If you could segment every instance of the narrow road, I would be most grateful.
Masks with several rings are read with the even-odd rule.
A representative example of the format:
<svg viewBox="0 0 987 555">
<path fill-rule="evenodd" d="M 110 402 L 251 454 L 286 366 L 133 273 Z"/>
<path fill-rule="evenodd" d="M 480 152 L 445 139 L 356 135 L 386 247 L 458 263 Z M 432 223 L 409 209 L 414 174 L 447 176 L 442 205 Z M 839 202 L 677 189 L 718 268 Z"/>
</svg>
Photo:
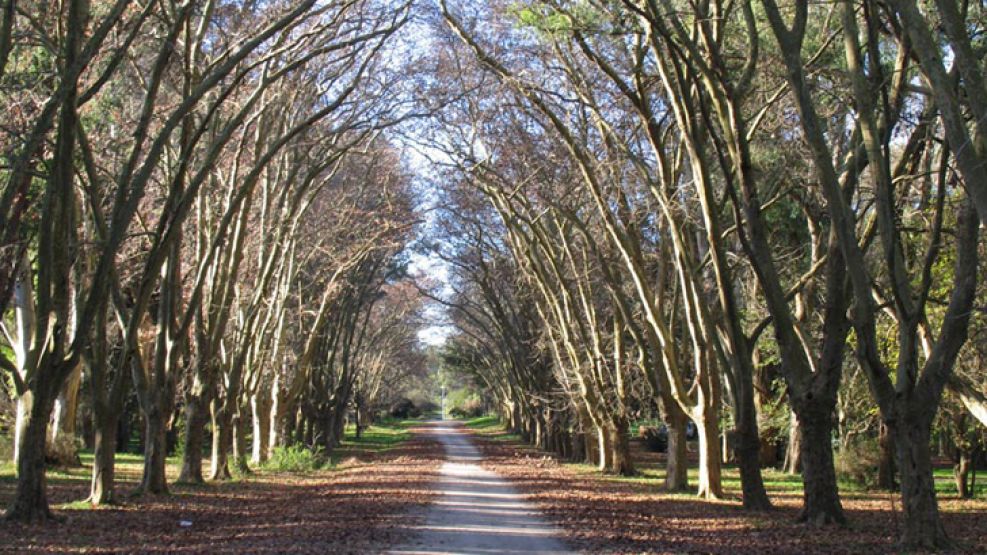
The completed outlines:
<svg viewBox="0 0 987 555">
<path fill-rule="evenodd" d="M 430 507 L 425 523 L 408 543 L 391 551 L 393 553 L 427 555 L 462 554 L 517 554 L 524 553 L 555 554 L 572 553 L 561 541 L 562 531 L 545 521 L 536 507 L 526 501 L 511 484 L 495 473 L 484 469 L 478 463 L 484 458 L 471 440 L 467 431 L 459 422 L 436 421 L 426 424 L 426 434 L 441 442 L 444 447 L 447 461 L 441 467 L 439 480 L 434 486 L 442 495 Z"/>
</svg>

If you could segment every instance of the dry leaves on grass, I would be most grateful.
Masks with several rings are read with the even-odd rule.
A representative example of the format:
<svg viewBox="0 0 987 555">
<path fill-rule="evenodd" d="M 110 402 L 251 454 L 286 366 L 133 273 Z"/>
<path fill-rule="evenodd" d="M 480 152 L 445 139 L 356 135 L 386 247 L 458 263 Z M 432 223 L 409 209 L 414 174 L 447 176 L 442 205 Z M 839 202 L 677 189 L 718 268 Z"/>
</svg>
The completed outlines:
<svg viewBox="0 0 987 555">
<path fill-rule="evenodd" d="M 121 507 L 58 511 L 67 521 L 63 523 L 29 527 L 0 521 L 0 552 L 170 553 L 363 553 L 377 551 L 407 535 L 425 513 L 420 509 L 433 495 L 429 484 L 436 477 L 442 450 L 435 442 L 414 439 L 391 450 L 368 457 L 353 457 L 336 470 L 315 472 L 305 475 L 262 472 L 242 481 L 193 487 L 173 486 L 173 495 L 129 500 Z M 85 497 L 85 483 L 51 483 L 50 494 L 54 504 L 68 502 Z M 6 503 L 12 494 L 12 483 L 0 487 L 0 502 Z M 132 488 L 134 484 L 121 484 L 122 492 Z"/>
<path fill-rule="evenodd" d="M 485 466 L 509 479 L 544 511 L 547 517 L 566 530 L 567 540 L 574 549 L 592 553 L 762 553 L 783 554 L 827 553 L 895 553 L 901 519 L 899 499 L 893 512 L 888 494 L 846 494 L 843 502 L 852 525 L 848 529 L 808 527 L 795 522 L 801 500 L 798 494 L 773 495 L 772 500 L 778 508 L 770 513 L 751 514 L 741 508 L 738 491 L 728 491 L 728 500 L 712 502 L 701 501 L 688 494 L 670 495 L 657 492 L 653 484 L 620 481 L 597 474 L 578 472 L 570 466 L 546 462 L 543 453 L 522 445 L 479 439 L 479 443 L 487 459 Z M 983 500 L 968 501 L 941 499 L 946 530 L 960 542 L 960 552 L 987 553 L 987 504 Z"/>
</svg>

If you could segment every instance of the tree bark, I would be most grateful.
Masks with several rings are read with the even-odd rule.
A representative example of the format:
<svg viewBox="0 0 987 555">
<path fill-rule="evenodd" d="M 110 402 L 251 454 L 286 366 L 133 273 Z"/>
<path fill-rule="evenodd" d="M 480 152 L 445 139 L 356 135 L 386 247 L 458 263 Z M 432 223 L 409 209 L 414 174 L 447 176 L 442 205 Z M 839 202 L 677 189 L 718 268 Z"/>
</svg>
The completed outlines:
<svg viewBox="0 0 987 555">
<path fill-rule="evenodd" d="M 294 425 L 294 412 L 289 412 L 284 398 L 278 387 L 278 378 L 275 376 L 275 383 L 271 391 L 270 414 L 270 431 L 267 456 L 271 456 L 275 448 L 285 446 L 293 439 Z"/>
<path fill-rule="evenodd" d="M 76 443 L 76 420 L 78 409 L 78 398 L 82 380 L 82 366 L 80 362 L 67 378 L 55 403 L 53 413 L 53 421 L 46 456 L 58 466 L 82 466 Z"/>
<path fill-rule="evenodd" d="M 824 409 L 813 412 L 804 408 L 798 415 L 801 432 L 801 458 L 803 462 L 803 471 L 804 505 L 798 520 L 820 526 L 830 524 L 846 525 L 846 521 L 839 495 L 833 458 L 832 439 L 833 422 L 830 413 Z"/>
<path fill-rule="evenodd" d="M 704 410 L 694 421 L 697 427 L 699 442 L 699 481 L 697 495 L 706 499 L 718 499 L 723 497 L 721 470 L 721 464 L 720 443 L 718 435 L 718 427 L 715 420 L 716 416 L 712 411 Z"/>
<path fill-rule="evenodd" d="M 968 450 L 959 449 L 957 460 L 954 466 L 954 478 L 958 494 L 960 497 L 965 499 L 972 498 L 973 492 L 971 487 L 970 478 L 972 466 L 972 459 Z"/>
<path fill-rule="evenodd" d="M 740 474 L 743 499 L 743 505 L 746 509 L 762 511 L 771 509 L 771 503 L 764 486 L 763 479 L 760 469 L 761 465 L 763 443 L 759 435 L 753 435 L 742 432 L 738 427 L 735 446 L 736 460 Z M 752 415 L 756 426 L 756 416 Z"/>
<path fill-rule="evenodd" d="M 612 435 L 613 431 L 608 427 L 599 425 L 596 429 L 598 461 L 597 462 L 597 467 L 599 471 L 606 473 L 610 472 L 613 467 L 614 456 Z"/>
<path fill-rule="evenodd" d="M 664 420 L 667 432 L 666 467 L 665 490 L 672 492 L 685 491 L 689 490 L 688 477 L 687 438 L 687 416 L 674 401 L 666 402 L 663 397 L 662 402 L 664 413 Z"/>
<path fill-rule="evenodd" d="M 204 482 L 202 470 L 202 462 L 204 449 L 205 427 L 207 421 L 206 398 L 202 395 L 191 394 L 186 397 L 186 403 L 184 408 L 185 424 L 185 435 L 183 439 L 183 449 L 181 467 L 178 479 L 178 483 L 200 484 Z"/>
<path fill-rule="evenodd" d="M 924 415 L 906 416 L 894 426 L 898 453 L 902 500 L 905 519 L 905 524 L 901 544 L 911 549 L 917 548 L 933 550 L 949 549 L 954 547 L 946 534 L 939 513 L 934 484 L 930 444 L 932 418 Z"/>
<path fill-rule="evenodd" d="M 636 473 L 630 451 L 629 434 L 628 423 L 626 419 L 621 419 L 616 422 L 610 434 L 610 438 L 612 445 L 613 458 L 611 472 L 623 476 L 632 476 Z"/>
<path fill-rule="evenodd" d="M 5 519 L 23 522 L 43 522 L 51 519 L 53 515 L 48 504 L 46 489 L 45 446 L 47 429 L 55 398 L 55 391 L 46 392 L 43 388 L 35 391 L 35 397 L 23 424 L 23 431 L 19 438 L 17 466 L 17 486 L 14 499 L 7 511 Z"/>
<path fill-rule="evenodd" d="M 228 454 L 232 439 L 231 422 L 222 409 L 222 403 L 215 399 L 211 402 L 212 426 L 212 446 L 210 480 L 227 480 L 231 478 L 228 463 Z"/>
<path fill-rule="evenodd" d="M 797 416 L 793 410 L 790 416 L 790 421 L 788 443 L 786 449 L 785 459 L 783 465 L 783 471 L 787 474 L 797 474 L 801 472 L 801 439 L 802 437 L 801 430 Z"/>
<path fill-rule="evenodd" d="M 33 393 L 28 389 L 18 397 L 16 405 L 16 413 L 14 443 L 13 454 L 13 461 L 16 465 L 19 461 L 21 449 L 21 445 L 26 436 L 28 424 L 30 423 L 34 397 Z"/>
<path fill-rule="evenodd" d="M 886 424 L 881 421 L 878 438 L 880 453 L 877 480 L 877 487 L 886 491 L 897 491 L 897 484 L 895 478 L 896 467 L 895 462 L 895 445 L 894 438 Z"/>
<path fill-rule="evenodd" d="M 233 445 L 234 465 L 238 473 L 242 474 L 249 473 L 247 446 L 247 433 L 248 425 L 246 417 L 246 407 L 239 404 L 233 419 Z"/>
<path fill-rule="evenodd" d="M 140 491 L 149 494 L 162 495 L 168 493 L 166 473 L 167 445 L 167 434 L 166 417 L 164 412 L 159 405 L 153 404 L 145 413 L 144 464 L 144 468 Z"/>
<path fill-rule="evenodd" d="M 252 424 L 253 424 L 252 445 L 251 462 L 256 465 L 261 464 L 267 460 L 269 449 L 269 440 L 272 429 L 271 416 L 272 411 L 269 401 L 271 397 L 265 391 L 260 391 L 251 396 Z"/>
<path fill-rule="evenodd" d="M 89 502 L 94 505 L 112 504 L 116 502 L 115 489 L 115 457 L 117 445 L 117 428 L 119 419 L 118 415 L 112 412 L 103 413 L 98 411 L 94 416 L 96 421 L 93 468 Z"/>
</svg>

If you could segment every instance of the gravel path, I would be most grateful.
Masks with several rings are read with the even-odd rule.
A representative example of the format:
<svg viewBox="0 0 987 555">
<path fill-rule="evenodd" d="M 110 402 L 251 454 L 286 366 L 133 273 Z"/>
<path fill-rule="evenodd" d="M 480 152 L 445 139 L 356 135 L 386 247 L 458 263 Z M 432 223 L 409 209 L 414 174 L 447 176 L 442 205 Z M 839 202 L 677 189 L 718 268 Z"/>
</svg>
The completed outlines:
<svg viewBox="0 0 987 555">
<path fill-rule="evenodd" d="M 484 458 L 472 443 L 468 433 L 460 423 L 447 421 L 435 421 L 425 425 L 425 435 L 440 442 L 444 448 L 447 460 L 440 469 L 440 478 L 434 487 L 440 495 L 429 508 L 425 524 L 420 527 L 418 535 L 409 539 L 408 543 L 395 548 L 391 553 L 430 555 L 453 554 L 510 554 L 529 553 L 552 554 L 572 553 L 561 541 L 562 531 L 547 523 L 536 508 L 525 500 L 511 484 L 495 473 L 484 469 L 478 463 Z"/>
</svg>

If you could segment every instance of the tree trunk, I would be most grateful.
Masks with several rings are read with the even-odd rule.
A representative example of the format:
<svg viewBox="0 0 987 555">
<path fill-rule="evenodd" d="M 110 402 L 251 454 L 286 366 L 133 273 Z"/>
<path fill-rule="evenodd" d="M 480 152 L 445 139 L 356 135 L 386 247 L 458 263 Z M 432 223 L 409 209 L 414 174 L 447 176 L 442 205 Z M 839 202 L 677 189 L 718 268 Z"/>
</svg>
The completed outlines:
<svg viewBox="0 0 987 555">
<path fill-rule="evenodd" d="M 361 439 L 364 426 L 363 421 L 364 417 L 362 403 L 356 403 L 354 407 L 355 423 L 355 436 L 357 439 Z"/>
<path fill-rule="evenodd" d="M 764 511 L 772 508 L 771 502 L 765 489 L 761 472 L 762 448 L 763 444 L 758 436 L 751 436 L 737 431 L 735 451 L 738 468 L 740 474 L 744 508 L 749 510 Z"/>
<path fill-rule="evenodd" d="M 34 394 L 30 391 L 26 391 L 17 398 L 16 409 L 15 434 L 14 439 L 13 462 L 18 465 L 21 449 L 21 445 L 25 437 L 33 405 Z"/>
<path fill-rule="evenodd" d="M 586 435 L 578 430 L 574 433 L 570 434 L 571 447 L 569 460 L 576 462 L 585 462 L 587 450 L 586 443 Z"/>
<path fill-rule="evenodd" d="M 610 440 L 612 444 L 613 459 L 612 462 L 611 472 L 623 476 L 632 476 L 636 473 L 630 451 L 629 434 L 628 423 L 626 419 L 621 419 L 616 422 L 610 433 Z"/>
<path fill-rule="evenodd" d="M 718 499 L 723 497 L 721 474 L 721 462 L 720 445 L 716 415 L 705 409 L 694 421 L 697 427 L 699 442 L 699 473 L 698 496 L 708 499 Z"/>
<path fill-rule="evenodd" d="M 89 502 L 94 505 L 112 504 L 116 502 L 115 491 L 115 459 L 117 440 L 118 415 L 110 411 L 102 415 L 99 410 L 95 416 L 96 421 L 93 468 Z"/>
<path fill-rule="evenodd" d="M 272 455 L 275 448 L 287 446 L 291 442 L 294 435 L 295 415 L 295 411 L 289 409 L 286 401 L 276 388 L 272 392 L 271 396 L 270 419 L 270 433 L 268 445 L 268 458 Z"/>
<path fill-rule="evenodd" d="M 53 420 L 46 456 L 58 466 L 81 466 L 76 440 L 76 420 L 78 409 L 78 399 L 82 378 L 82 365 L 80 362 L 66 380 L 54 405 Z"/>
<path fill-rule="evenodd" d="M 741 395 L 736 407 L 735 446 L 735 456 L 740 474 L 744 509 L 762 511 L 772 508 L 765 489 L 761 472 L 762 444 L 758 431 L 756 411 L 752 391 L 747 395 Z"/>
<path fill-rule="evenodd" d="M 613 430 L 606 426 L 599 426 L 597 429 L 598 457 L 597 466 L 598 470 L 605 473 L 609 473 L 614 467 L 614 462 L 615 456 L 614 451 Z"/>
<path fill-rule="evenodd" d="M 45 452 L 46 434 L 55 396 L 54 391 L 47 394 L 42 390 L 37 391 L 22 424 L 23 430 L 18 439 L 17 452 L 17 484 L 15 496 L 5 516 L 6 519 L 24 522 L 43 522 L 53 517 L 47 499 L 46 491 Z M 51 371 L 46 368 L 38 371 Z"/>
<path fill-rule="evenodd" d="M 801 472 L 801 442 L 802 437 L 801 430 L 797 416 L 793 410 L 790 416 L 790 422 L 788 444 L 786 450 L 785 459 L 783 465 L 783 471 L 787 474 L 797 474 Z"/>
<path fill-rule="evenodd" d="M 531 427 L 533 430 L 532 444 L 541 449 L 545 449 L 546 446 L 545 441 L 545 435 L 542 420 L 536 412 L 530 419 L 532 423 Z"/>
<path fill-rule="evenodd" d="M 228 463 L 228 454 L 232 439 L 231 422 L 221 407 L 221 403 L 214 399 L 211 404 L 213 440 L 212 444 L 210 480 L 227 480 L 231 478 Z"/>
<path fill-rule="evenodd" d="M 832 438 L 832 417 L 827 409 L 823 408 L 815 411 L 804 409 L 799 416 L 799 427 L 801 431 L 801 457 L 803 472 L 804 506 L 798 520 L 820 526 L 830 524 L 846 525 L 846 520 L 839 496 L 833 459 Z"/>
<path fill-rule="evenodd" d="M 185 436 L 183 440 L 183 449 L 181 467 L 178 479 L 178 483 L 200 484 L 204 482 L 202 470 L 202 462 L 204 449 L 205 427 L 207 420 L 206 401 L 203 395 L 190 394 L 186 398 L 186 404 L 184 408 L 185 424 Z"/>
<path fill-rule="evenodd" d="M 332 423 L 331 447 L 327 453 L 327 458 L 331 453 L 333 449 L 341 443 L 344 437 L 346 422 L 346 405 L 345 403 L 334 408 Z"/>
<path fill-rule="evenodd" d="M 893 436 L 890 432 L 889 427 L 881 421 L 879 431 L 879 443 L 880 455 L 877 478 L 877 488 L 887 491 L 897 491 L 897 484 L 895 478 L 895 444 Z"/>
<path fill-rule="evenodd" d="M 958 459 L 954 466 L 954 477 L 958 494 L 960 497 L 965 499 L 972 498 L 973 494 L 971 486 L 970 479 L 972 464 L 972 459 L 969 452 L 959 448 Z"/>
<path fill-rule="evenodd" d="M 688 417 L 674 401 L 666 402 L 663 397 L 662 403 L 664 411 L 664 420 L 667 432 L 666 467 L 665 490 L 672 492 L 685 491 L 689 490 L 688 476 L 687 439 L 686 434 Z"/>
<path fill-rule="evenodd" d="M 154 403 L 145 414 L 144 467 L 142 481 L 140 487 L 140 492 L 148 494 L 168 494 L 166 471 L 167 447 L 167 435 L 165 415 L 158 404 Z"/>
<path fill-rule="evenodd" d="M 588 412 L 584 407 L 580 406 L 577 410 L 580 431 L 579 433 L 582 437 L 582 444 L 583 450 L 576 456 L 582 456 L 583 460 L 586 464 L 597 464 L 598 455 L 598 443 L 596 431 Z"/>
<path fill-rule="evenodd" d="M 269 449 L 269 440 L 273 427 L 271 421 L 271 417 L 270 396 L 261 391 L 251 396 L 252 424 L 253 424 L 252 445 L 251 462 L 256 465 L 261 464 L 267 460 Z"/>
<path fill-rule="evenodd" d="M 313 419 L 306 416 L 303 411 L 300 419 L 299 430 L 300 431 L 301 443 L 307 446 L 314 446 L 315 444 L 316 427 Z"/>
<path fill-rule="evenodd" d="M 896 440 L 898 449 L 902 501 L 905 519 L 904 532 L 901 542 L 903 548 L 910 550 L 918 549 L 939 550 L 949 549 L 953 547 L 942 524 L 938 509 L 933 476 L 930 444 L 931 436 L 931 418 L 906 417 L 896 424 Z"/>
<path fill-rule="evenodd" d="M 242 475 L 251 472 L 247 463 L 248 458 L 247 447 L 247 433 L 248 425 L 246 417 L 246 406 L 239 405 L 233 419 L 233 451 L 234 465 L 238 473 Z"/>
</svg>

